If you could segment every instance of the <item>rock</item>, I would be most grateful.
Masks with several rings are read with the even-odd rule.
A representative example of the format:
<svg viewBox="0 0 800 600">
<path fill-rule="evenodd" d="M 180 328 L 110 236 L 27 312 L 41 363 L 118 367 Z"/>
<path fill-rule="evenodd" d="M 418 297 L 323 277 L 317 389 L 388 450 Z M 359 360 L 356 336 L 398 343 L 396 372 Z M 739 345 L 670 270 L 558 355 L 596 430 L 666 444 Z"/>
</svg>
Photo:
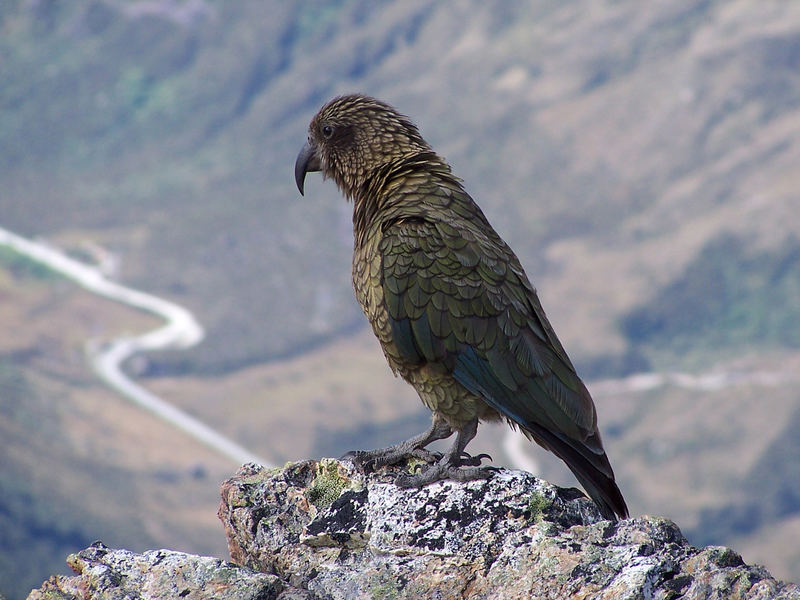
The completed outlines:
<svg viewBox="0 0 800 600">
<path fill-rule="evenodd" d="M 96 541 L 92 546 L 68 557 L 67 562 L 77 575 L 73 577 L 53 576 L 38 590 L 32 591 L 27 600 L 123 599 L 127 600 L 150 599 L 174 599 L 263 600 L 276 599 L 285 587 L 276 575 L 260 573 L 215 558 L 203 557 L 167 550 L 154 550 L 139 554 L 124 550 L 113 550 Z"/>
<path fill-rule="evenodd" d="M 232 559 L 240 565 L 163 550 L 138 554 L 94 545 L 67 560 L 78 576 L 53 578 L 28 598 L 250 598 L 288 600 L 437 598 L 441 600 L 471 598 L 716 599 L 800 599 L 800 587 L 774 580 L 764 568 L 746 565 L 735 551 L 721 547 L 693 548 L 672 521 L 645 516 L 619 522 L 604 521 L 594 505 L 577 490 L 557 488 L 524 472 L 500 470 L 490 479 L 465 483 L 441 482 L 419 489 L 400 489 L 392 483 L 399 469 L 386 469 L 365 476 L 350 463 L 325 459 L 295 463 L 274 471 L 248 464 L 223 485 L 219 515 L 225 527 Z"/>
<path fill-rule="evenodd" d="M 800 587 L 775 581 L 764 568 L 747 566 L 733 550 L 713 547 L 699 550 L 690 546 L 676 525 L 667 519 L 642 517 L 616 523 L 604 520 L 595 506 L 577 490 L 557 488 L 524 472 L 501 470 L 490 479 L 465 483 L 441 482 L 419 489 L 400 489 L 392 483 L 398 473 L 388 470 L 364 477 L 350 463 L 325 459 L 320 462 L 301 462 L 273 472 L 247 465 L 222 486 L 223 499 L 219 513 L 227 533 L 232 560 L 255 569 L 270 572 L 317 598 L 590 598 L 685 598 L 786 598 L 800 599 Z"/>
</svg>

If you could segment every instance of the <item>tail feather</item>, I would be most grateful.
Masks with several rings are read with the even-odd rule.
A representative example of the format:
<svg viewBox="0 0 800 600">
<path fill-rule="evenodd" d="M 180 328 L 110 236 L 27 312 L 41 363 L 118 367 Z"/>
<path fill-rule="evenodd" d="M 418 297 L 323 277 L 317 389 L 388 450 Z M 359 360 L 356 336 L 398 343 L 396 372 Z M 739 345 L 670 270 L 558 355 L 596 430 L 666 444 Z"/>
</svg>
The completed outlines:
<svg viewBox="0 0 800 600">
<path fill-rule="evenodd" d="M 577 440 L 565 439 L 531 422 L 526 428 L 535 441 L 549 450 L 565 462 L 588 494 L 597 505 L 604 517 L 611 520 L 628 518 L 629 514 L 627 506 L 620 490 L 615 481 L 614 474 L 605 452 L 597 454 Z"/>
</svg>

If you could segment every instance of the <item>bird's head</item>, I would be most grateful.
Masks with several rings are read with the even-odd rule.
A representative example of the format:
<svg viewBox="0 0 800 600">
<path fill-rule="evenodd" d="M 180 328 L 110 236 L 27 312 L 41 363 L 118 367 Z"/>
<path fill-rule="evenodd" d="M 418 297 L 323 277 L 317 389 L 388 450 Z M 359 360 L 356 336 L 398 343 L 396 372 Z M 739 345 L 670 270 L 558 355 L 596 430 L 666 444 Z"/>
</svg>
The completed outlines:
<svg viewBox="0 0 800 600">
<path fill-rule="evenodd" d="M 321 171 L 325 178 L 332 178 L 345 196 L 352 200 L 374 171 L 400 158 L 431 150 L 430 146 L 424 141 L 415 125 L 406 117 L 387 104 L 370 97 L 359 95 L 348 95 L 335 98 L 323 106 L 310 123 L 308 141 L 298 155 L 295 166 L 295 178 L 299 191 L 303 195 L 305 177 L 308 172 Z"/>
</svg>

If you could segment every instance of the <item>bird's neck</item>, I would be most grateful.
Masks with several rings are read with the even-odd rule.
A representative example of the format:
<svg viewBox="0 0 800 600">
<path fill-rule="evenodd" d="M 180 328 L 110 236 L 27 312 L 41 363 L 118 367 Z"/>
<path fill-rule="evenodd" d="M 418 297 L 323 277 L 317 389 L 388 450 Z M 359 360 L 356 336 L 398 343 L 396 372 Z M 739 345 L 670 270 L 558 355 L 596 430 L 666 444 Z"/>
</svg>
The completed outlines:
<svg viewBox="0 0 800 600">
<path fill-rule="evenodd" d="M 380 214 L 391 207 L 397 202 L 404 201 L 406 195 L 395 191 L 398 182 L 408 181 L 409 177 L 413 177 L 423 187 L 426 180 L 435 181 L 446 181 L 450 184 L 460 186 L 460 180 L 452 174 L 450 166 L 433 151 L 425 151 L 399 158 L 383 165 L 367 175 L 360 186 L 356 188 L 351 196 L 354 202 L 353 225 L 357 244 L 363 241 L 370 228 L 378 219 Z"/>
</svg>

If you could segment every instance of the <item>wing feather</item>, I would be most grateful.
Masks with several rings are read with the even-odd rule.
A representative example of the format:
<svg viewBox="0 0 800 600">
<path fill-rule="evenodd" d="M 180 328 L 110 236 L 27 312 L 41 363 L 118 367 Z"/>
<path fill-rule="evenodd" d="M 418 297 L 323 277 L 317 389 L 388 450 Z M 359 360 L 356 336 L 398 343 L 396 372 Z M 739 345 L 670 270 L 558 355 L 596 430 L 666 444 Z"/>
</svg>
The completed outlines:
<svg viewBox="0 0 800 600">
<path fill-rule="evenodd" d="M 418 216 L 398 219 L 384 226 L 381 244 L 383 292 L 396 346 L 402 358 L 412 364 L 424 362 L 452 365 L 452 375 L 463 385 L 508 418 L 524 428 L 537 424 L 575 440 L 586 440 L 596 432 L 596 418 L 593 403 L 547 321 L 534 290 L 525 277 L 517 259 L 504 243 L 472 228 L 465 234 L 451 223 Z"/>
</svg>

